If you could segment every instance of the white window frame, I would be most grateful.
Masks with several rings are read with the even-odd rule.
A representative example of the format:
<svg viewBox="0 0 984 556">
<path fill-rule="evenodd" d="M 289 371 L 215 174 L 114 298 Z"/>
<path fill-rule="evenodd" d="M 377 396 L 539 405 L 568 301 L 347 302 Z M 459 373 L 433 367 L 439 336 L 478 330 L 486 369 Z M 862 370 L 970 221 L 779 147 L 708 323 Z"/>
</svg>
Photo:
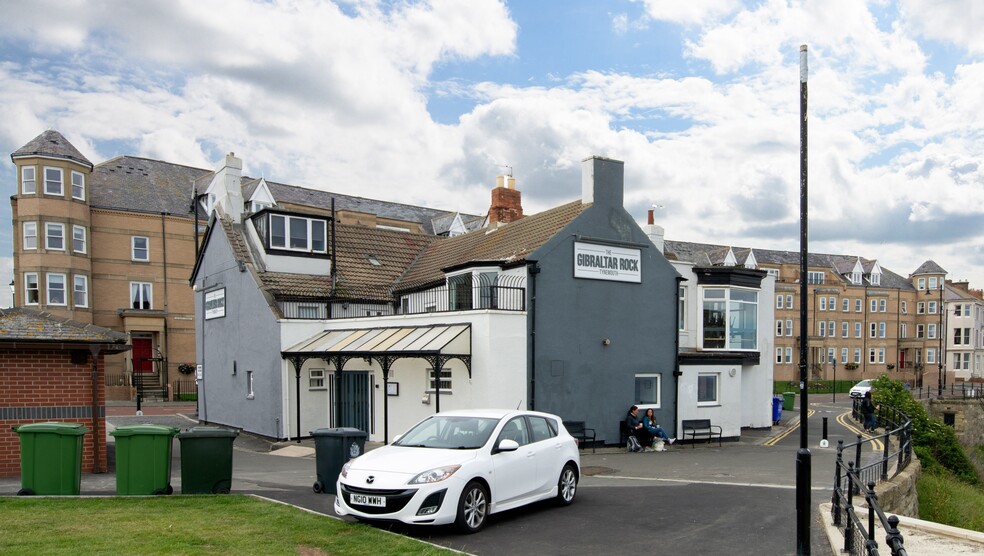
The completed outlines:
<svg viewBox="0 0 984 556">
<path fill-rule="evenodd" d="M 46 273 L 46 299 L 47 305 L 58 306 L 67 306 L 67 276 L 63 273 Z M 61 302 L 54 300 L 52 294 L 59 291 L 61 292 Z M 57 285 L 52 282 L 59 277 L 61 281 L 61 288 L 53 287 Z"/>
<path fill-rule="evenodd" d="M 308 370 L 309 386 L 309 390 L 327 390 L 326 377 L 326 369 L 322 368 L 312 368 Z"/>
<path fill-rule="evenodd" d="M 44 195 L 60 196 L 64 196 L 64 172 L 62 168 L 52 167 L 45 166 L 43 170 L 44 184 Z M 49 170 L 52 171 L 57 172 L 58 176 L 57 182 L 54 180 L 49 180 L 48 174 Z M 58 191 L 56 192 L 49 191 L 49 184 L 53 184 L 58 183 Z"/>
<path fill-rule="evenodd" d="M 873 298 L 869 300 L 870 310 L 871 313 L 877 312 L 878 304 L 878 300 Z"/>
<path fill-rule="evenodd" d="M 792 363 L 792 347 L 786 347 L 785 350 L 785 363 L 790 364 Z"/>
<path fill-rule="evenodd" d="M 72 198 L 85 201 L 85 175 L 80 172 L 72 170 L 71 174 L 72 188 Z M 81 193 L 76 194 L 77 189 Z"/>
<path fill-rule="evenodd" d="M 149 238 L 145 236 L 131 236 L 131 260 L 137 262 L 150 262 L 150 245 Z M 142 248 L 137 246 L 138 240 L 142 240 L 145 244 Z M 144 258 L 137 257 L 140 251 L 146 252 Z"/>
<path fill-rule="evenodd" d="M 89 307 L 88 294 L 88 277 L 84 275 L 75 275 L 73 278 L 73 306 L 86 308 Z M 80 293 L 82 297 L 81 302 L 79 300 Z"/>
<path fill-rule="evenodd" d="M 699 372 L 697 379 L 697 407 L 716 406 L 721 405 L 720 399 L 721 381 L 721 374 L 717 372 Z M 707 399 L 701 400 L 702 392 L 701 383 L 702 379 L 713 379 L 713 399 Z"/>
<path fill-rule="evenodd" d="M 854 354 L 853 363 L 857 365 L 861 364 L 861 348 L 855 348 L 854 350 Z"/>
<path fill-rule="evenodd" d="M 907 337 L 907 323 L 900 323 L 900 339 L 903 339 Z"/>
<path fill-rule="evenodd" d="M 917 324 L 916 327 L 916 338 L 919 339 L 925 338 L 925 325 L 923 324 Z"/>
<path fill-rule="evenodd" d="M 711 350 L 752 351 L 758 349 L 758 343 L 760 339 L 758 314 L 759 290 L 727 286 L 714 286 L 700 289 L 701 308 L 705 315 L 708 313 L 707 303 L 723 303 L 725 316 L 722 324 L 724 328 L 724 345 L 720 347 L 710 347 L 706 345 L 708 340 L 705 320 L 701 318 L 700 325 L 700 345 L 703 350 Z M 748 313 L 754 317 L 754 335 L 750 338 L 742 336 L 733 336 L 732 330 L 743 330 L 733 325 L 743 312 L 733 312 L 732 308 L 737 305 L 745 311 L 749 310 L 749 305 L 754 305 L 754 309 Z M 746 294 L 754 298 L 754 300 L 745 300 L 737 298 L 736 294 Z M 708 297 L 709 292 L 724 292 L 722 297 Z M 753 345 L 749 347 L 742 347 L 740 344 L 744 341 L 749 339 Z M 739 346 L 731 343 L 735 337 L 739 338 Z"/>
<path fill-rule="evenodd" d="M 786 297 L 786 309 L 791 311 L 794 307 L 793 306 L 793 295 L 791 294 L 787 294 Z"/>
<path fill-rule="evenodd" d="M 925 314 L 925 302 L 919 301 L 921 302 L 917 302 L 917 307 L 916 314 L 918 315 Z"/>
<path fill-rule="evenodd" d="M 869 338 L 876 338 L 877 336 L 877 323 L 875 322 L 870 322 L 869 325 Z"/>
<path fill-rule="evenodd" d="M 136 309 L 153 310 L 153 283 L 149 282 L 135 282 L 130 282 L 130 308 Z M 147 298 L 144 300 L 145 294 Z M 144 307 L 145 304 L 149 306 Z"/>
<path fill-rule="evenodd" d="M 808 284 L 815 285 L 823 285 L 824 281 L 825 273 L 822 271 L 808 271 Z"/>
<path fill-rule="evenodd" d="M 776 350 L 776 358 L 775 363 L 778 364 L 782 364 L 783 362 L 783 348 L 781 347 L 777 347 Z"/>
<path fill-rule="evenodd" d="M 34 221 L 23 222 L 22 227 L 22 249 L 27 250 L 37 250 L 38 246 L 38 222 Z"/>
<path fill-rule="evenodd" d="M 686 292 L 687 288 L 680 286 L 678 289 L 678 331 L 686 330 Z"/>
<path fill-rule="evenodd" d="M 640 373 L 635 375 L 635 388 L 634 397 L 639 398 L 638 388 L 640 379 L 647 380 L 652 379 L 655 389 L 655 402 L 648 402 L 638 399 L 634 400 L 636 405 L 644 410 L 649 408 L 660 409 L 661 405 L 662 394 L 661 373 Z"/>
<path fill-rule="evenodd" d="M 884 338 L 886 337 L 887 327 L 887 323 L 885 322 L 879 322 L 878 326 L 878 330 L 879 338 Z"/>
<path fill-rule="evenodd" d="M 926 279 L 923 277 L 921 277 L 917 279 L 917 289 L 920 290 L 925 290 L 926 288 Z"/>
<path fill-rule="evenodd" d="M 66 251 L 65 224 L 49 222 L 45 224 L 45 250 L 62 251 Z M 52 246 L 51 239 L 56 238 L 60 239 L 61 243 L 61 247 Z M 58 234 L 52 234 L 52 230 L 58 230 Z"/>
<path fill-rule="evenodd" d="M 298 216 L 282 214 L 269 214 L 269 218 L 268 225 L 270 229 L 269 244 L 271 249 L 276 249 L 308 253 L 328 253 L 328 223 L 324 219 L 314 218 L 309 218 Z M 291 225 L 292 221 L 303 221 L 305 224 L 305 235 L 304 239 L 305 243 L 305 247 L 296 247 L 292 246 Z M 283 219 L 284 233 L 283 244 L 274 244 L 273 225 L 275 219 Z M 313 222 L 319 222 L 322 226 L 323 237 L 320 239 L 324 249 L 315 249 L 313 238 Z"/>
<path fill-rule="evenodd" d="M 255 398 L 255 395 L 253 385 L 253 377 L 254 371 L 250 370 L 246 370 L 246 398 L 251 400 Z"/>
<path fill-rule="evenodd" d="M 792 336 L 793 334 L 793 329 L 792 320 L 786 320 L 786 336 Z"/>
<path fill-rule="evenodd" d="M 833 338 L 836 337 L 836 322 L 832 320 L 828 322 L 828 336 Z"/>
<path fill-rule="evenodd" d="M 936 348 L 926 348 L 926 364 L 936 364 Z"/>
<path fill-rule="evenodd" d="M 878 302 L 878 306 L 879 312 L 887 312 L 887 300 L 885 299 L 879 299 Z"/>
<path fill-rule="evenodd" d="M 837 302 L 837 298 L 831 295 L 828 299 L 828 303 L 829 311 L 836 311 Z"/>
<path fill-rule="evenodd" d="M 818 333 L 819 337 L 825 337 L 826 335 L 826 321 L 819 321 L 818 324 Z"/>
<path fill-rule="evenodd" d="M 854 330 L 855 334 L 855 338 L 861 338 L 862 336 L 862 323 L 860 322 L 855 322 Z"/>
<path fill-rule="evenodd" d="M 871 364 L 875 364 L 876 360 L 876 349 L 874 348 L 869 348 L 869 359 L 868 363 Z"/>
<path fill-rule="evenodd" d="M 843 298 L 841 303 L 842 307 L 842 312 L 849 312 L 850 308 L 850 300 L 847 298 Z"/>
<path fill-rule="evenodd" d="M 827 298 L 823 296 L 819 296 L 819 311 L 826 311 L 827 309 Z"/>
<path fill-rule="evenodd" d="M 25 305 L 39 305 L 40 301 L 40 287 L 39 276 L 37 272 L 26 272 L 24 276 Z M 31 293 L 34 292 L 34 302 L 31 301 Z M 31 287 L 33 282 L 33 288 Z"/>
<path fill-rule="evenodd" d="M 776 336 L 782 336 L 784 335 L 783 330 L 783 320 L 781 319 L 776 319 Z"/>
<path fill-rule="evenodd" d="M 849 322 L 847 321 L 842 321 L 841 326 L 841 337 L 844 338 L 848 338 L 849 336 Z"/>
<path fill-rule="evenodd" d="M 938 284 L 937 277 L 933 276 L 928 278 L 928 289 L 932 290 L 936 290 Z"/>
<path fill-rule="evenodd" d="M 926 333 L 927 331 L 927 339 L 937 339 L 937 326 L 934 322 L 927 325 Z"/>
<path fill-rule="evenodd" d="M 907 301 L 903 300 L 900 303 L 900 310 L 902 314 L 907 314 Z"/>
<path fill-rule="evenodd" d="M 784 295 L 779 293 L 776 297 L 776 309 L 783 309 L 784 307 Z"/>
<path fill-rule="evenodd" d="M 21 169 L 21 194 L 26 195 L 34 195 L 37 191 L 37 185 L 36 166 L 23 166 Z M 31 185 L 30 189 L 26 188 L 29 182 Z M 31 174 L 30 179 L 25 175 L 29 173 Z"/>
<path fill-rule="evenodd" d="M 860 298 L 856 298 L 855 301 L 855 312 L 859 313 L 863 311 L 863 300 Z"/>
<path fill-rule="evenodd" d="M 83 226 L 73 225 L 72 229 L 73 237 L 72 241 L 73 243 L 73 253 L 83 254 L 87 253 L 87 249 L 86 228 Z M 76 247 L 78 242 L 81 242 L 81 248 Z"/>
<path fill-rule="evenodd" d="M 836 362 L 836 348 L 834 347 L 828 347 L 827 352 L 827 362 L 831 364 L 837 363 Z"/>
<path fill-rule="evenodd" d="M 441 370 L 441 395 L 453 393 L 452 369 L 445 367 L 444 366 Z M 427 367 L 427 384 L 426 393 L 436 393 L 435 382 L 435 375 L 433 367 Z"/>
<path fill-rule="evenodd" d="M 935 301 L 929 301 L 927 304 L 927 314 L 937 314 L 937 302 Z"/>
<path fill-rule="evenodd" d="M 841 349 L 841 355 L 840 360 L 842 364 L 847 364 L 848 362 L 849 352 L 849 348 L 844 347 L 842 348 Z"/>
<path fill-rule="evenodd" d="M 886 351 L 884 347 L 880 347 L 882 348 L 878 348 L 878 359 L 877 363 L 880 364 L 884 364 L 885 362 L 885 357 Z"/>
</svg>

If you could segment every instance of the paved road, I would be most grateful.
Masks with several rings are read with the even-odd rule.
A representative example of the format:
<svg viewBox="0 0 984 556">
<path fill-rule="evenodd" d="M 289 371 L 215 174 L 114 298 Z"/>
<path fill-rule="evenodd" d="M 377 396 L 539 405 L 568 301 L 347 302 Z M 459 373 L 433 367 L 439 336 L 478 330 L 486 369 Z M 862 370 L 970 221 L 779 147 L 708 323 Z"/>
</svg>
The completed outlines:
<svg viewBox="0 0 984 556">
<path fill-rule="evenodd" d="M 796 455 L 800 434 L 794 425 L 799 411 L 784 414 L 783 426 L 767 431 L 744 431 L 741 442 L 673 447 L 665 453 L 631 454 L 611 449 L 582 453 L 583 476 L 576 502 L 568 508 L 555 508 L 547 502 L 493 517 L 488 529 L 477 535 L 461 536 L 446 528 L 383 527 L 444 546 L 476 554 L 577 554 L 658 552 L 670 554 L 724 554 L 728 553 L 793 554 L 796 547 L 795 505 Z M 314 457 L 286 457 L 268 454 L 267 442 L 240 434 L 234 454 L 233 492 L 254 493 L 332 515 L 332 495 L 314 493 L 311 488 L 317 476 Z M 857 434 L 836 419 L 850 408 L 845 396 L 838 404 L 816 401 L 808 428 L 812 455 L 811 506 L 829 501 L 835 448 L 819 448 L 822 416 L 828 416 L 828 438 L 834 447 L 839 438 L 851 443 Z M 145 416 L 109 416 L 112 425 L 152 422 L 186 428 L 195 422 L 180 416 Z M 115 492 L 114 474 L 83 475 L 82 494 L 111 494 Z M 816 519 L 811 527 L 812 554 L 833 555 Z M 172 485 L 180 493 L 180 443 L 174 442 Z M 16 494 L 20 479 L 0 479 L 0 495 Z"/>
</svg>

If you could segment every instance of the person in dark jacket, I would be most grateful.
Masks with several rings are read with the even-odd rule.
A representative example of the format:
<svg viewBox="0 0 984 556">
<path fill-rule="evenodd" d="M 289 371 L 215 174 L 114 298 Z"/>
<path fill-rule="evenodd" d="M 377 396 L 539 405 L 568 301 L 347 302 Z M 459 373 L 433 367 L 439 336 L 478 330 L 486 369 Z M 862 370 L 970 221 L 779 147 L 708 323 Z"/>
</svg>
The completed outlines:
<svg viewBox="0 0 984 556">
<path fill-rule="evenodd" d="M 644 451 L 652 451 L 651 447 L 653 440 L 653 436 L 645 427 L 642 420 L 638 415 L 638 406 L 632 405 L 629 410 L 626 417 L 626 424 L 630 433 L 638 442 L 642 446 Z"/>
<path fill-rule="evenodd" d="M 869 391 L 865 393 L 865 394 L 860 403 L 860 408 L 863 418 L 863 424 L 865 432 L 874 432 L 877 425 L 876 412 L 878 408 L 873 402 L 871 392 Z"/>
</svg>

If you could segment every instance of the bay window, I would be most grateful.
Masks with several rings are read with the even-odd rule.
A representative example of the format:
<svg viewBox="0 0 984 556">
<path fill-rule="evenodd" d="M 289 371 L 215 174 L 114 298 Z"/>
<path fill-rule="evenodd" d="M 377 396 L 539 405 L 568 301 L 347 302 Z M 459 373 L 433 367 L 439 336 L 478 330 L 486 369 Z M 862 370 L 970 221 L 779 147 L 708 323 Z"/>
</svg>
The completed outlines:
<svg viewBox="0 0 984 556">
<path fill-rule="evenodd" d="M 734 349 L 751 350 L 757 347 L 757 292 L 734 288 L 704 288 L 703 293 L 703 348 L 708 349 Z"/>
</svg>

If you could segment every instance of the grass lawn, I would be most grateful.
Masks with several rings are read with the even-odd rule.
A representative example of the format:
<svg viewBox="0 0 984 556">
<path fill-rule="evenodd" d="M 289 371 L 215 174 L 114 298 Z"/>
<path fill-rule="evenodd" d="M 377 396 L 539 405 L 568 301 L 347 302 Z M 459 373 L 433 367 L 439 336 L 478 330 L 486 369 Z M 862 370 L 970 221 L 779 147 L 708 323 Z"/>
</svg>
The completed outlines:
<svg viewBox="0 0 984 556">
<path fill-rule="evenodd" d="M 920 518 L 957 527 L 979 531 L 984 531 L 984 489 L 967 484 L 948 477 L 928 473 L 924 473 L 918 481 L 917 487 Z"/>
<path fill-rule="evenodd" d="M 68 498 L 0 497 L 0 521 L 3 531 L 0 535 L 0 554 L 187 554 L 340 555 L 453 554 L 448 551 L 360 524 L 354 524 L 310 513 L 288 506 L 245 496 L 210 496 L 206 495 L 126 498 Z"/>
</svg>

